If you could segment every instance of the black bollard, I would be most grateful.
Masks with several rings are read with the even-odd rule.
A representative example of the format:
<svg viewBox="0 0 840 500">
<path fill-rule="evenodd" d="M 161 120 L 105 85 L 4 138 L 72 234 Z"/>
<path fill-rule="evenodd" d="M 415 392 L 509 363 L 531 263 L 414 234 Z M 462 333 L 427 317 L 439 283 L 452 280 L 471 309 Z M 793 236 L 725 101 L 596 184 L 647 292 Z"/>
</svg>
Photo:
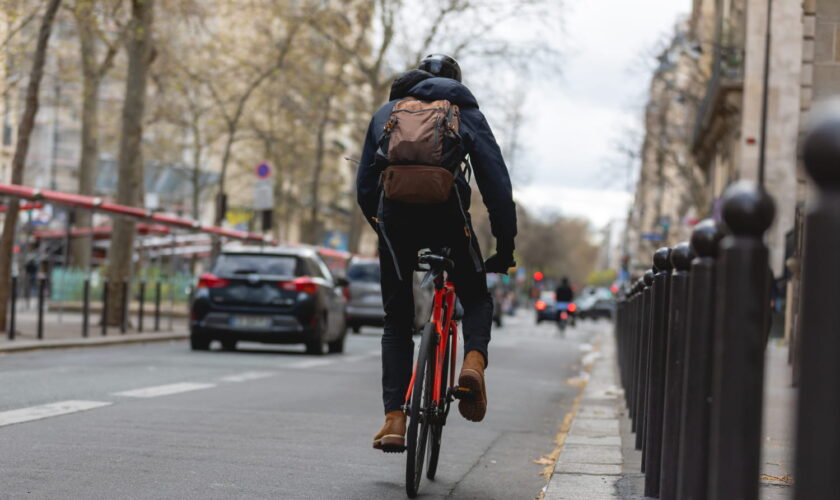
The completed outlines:
<svg viewBox="0 0 840 500">
<path fill-rule="evenodd" d="M 140 295 L 139 300 L 138 323 L 138 332 L 142 332 L 143 330 L 144 302 L 145 304 L 145 281 L 141 280 L 139 284 L 139 289 Z"/>
<path fill-rule="evenodd" d="M 625 380 L 622 382 L 625 389 L 628 414 L 631 420 L 631 432 L 636 432 L 636 428 L 637 422 L 635 408 L 635 402 L 637 395 L 634 375 L 636 370 L 637 356 L 635 346 L 637 333 L 636 323 L 638 296 L 638 281 L 633 288 L 633 294 L 630 298 L 628 306 L 628 316 L 626 326 L 626 348 L 628 352 L 627 366 L 625 370 Z"/>
<path fill-rule="evenodd" d="M 128 317 L 129 313 L 130 300 L 129 293 L 128 281 L 122 281 L 121 284 L 122 292 L 121 299 L 120 334 L 125 334 L 127 330 Z"/>
<path fill-rule="evenodd" d="M 804 142 L 803 153 L 806 169 L 815 186 L 815 197 L 805 217 L 804 246 L 800 316 L 800 373 L 795 480 L 795 499 L 837 498 L 837 475 L 840 468 L 840 427 L 837 422 L 840 411 L 840 392 L 837 385 L 840 380 L 840 331 L 840 305 L 837 300 L 840 275 L 840 176 L 840 109 L 829 108 L 816 120 Z"/>
<path fill-rule="evenodd" d="M 161 301 L 161 295 L 162 289 L 161 282 L 157 280 L 155 287 L 155 301 L 154 324 L 154 331 L 159 333 L 160 329 L 160 323 Z"/>
<path fill-rule="evenodd" d="M 768 304 L 767 297 L 768 251 L 762 240 L 764 233 L 773 221 L 774 203 L 764 190 L 748 182 L 738 182 L 729 187 L 724 194 L 723 219 L 732 234 L 721 239 L 716 282 L 716 311 L 713 362 L 712 409 L 710 439 L 709 498 L 713 500 L 754 500 L 758 499 L 766 325 Z"/>
<path fill-rule="evenodd" d="M 89 314 L 90 292 L 90 281 L 86 278 L 83 283 L 83 296 L 82 319 L 82 337 L 88 337 L 89 331 Z"/>
<path fill-rule="evenodd" d="M 15 339 L 16 321 L 16 311 L 17 293 L 17 289 L 18 281 L 17 276 L 12 276 L 11 281 L 11 304 L 10 319 L 8 328 L 7 337 L 10 341 Z"/>
<path fill-rule="evenodd" d="M 646 423 L 646 404 L 647 388 L 649 380 L 649 361 L 651 290 L 654 274 L 653 270 L 647 270 L 643 277 L 643 286 L 640 292 L 639 324 L 640 331 L 639 342 L 640 356 L 638 377 L 639 393 L 639 399 L 637 403 L 637 413 L 640 414 L 635 443 L 635 449 L 643 451 Z M 642 473 L 645 469 L 644 455 L 642 455 Z"/>
<path fill-rule="evenodd" d="M 671 248 L 664 247 L 657 250 L 654 255 L 654 267 L 656 271 L 653 282 L 651 324 L 649 348 L 650 350 L 646 422 L 645 471 L 645 496 L 658 497 L 660 484 L 662 441 L 662 426 L 664 402 L 664 392 L 665 362 L 668 320 L 667 313 L 669 309 L 671 268 L 670 258 Z"/>
<path fill-rule="evenodd" d="M 101 326 L 101 336 L 107 336 L 108 316 L 108 296 L 109 284 L 107 280 L 103 281 L 102 296 Z"/>
<path fill-rule="evenodd" d="M 670 305 L 667 340 L 663 420 L 662 453 L 660 489 L 660 498 L 664 500 L 675 500 L 677 496 L 678 469 L 680 430 L 680 415 L 684 373 L 685 335 L 690 262 L 694 257 L 688 242 L 684 242 L 675 246 L 671 254 L 671 263 L 674 269 L 671 278 Z"/>
<path fill-rule="evenodd" d="M 707 499 L 709 434 L 714 316 L 715 259 L 722 234 L 714 220 L 707 219 L 700 222 L 693 231 L 691 245 L 697 255 L 691 264 L 688 300 L 688 311 L 686 333 L 685 365 L 682 401 L 680 437 L 680 452 L 678 476 L 678 497 L 682 500 L 703 500 Z"/>
<path fill-rule="evenodd" d="M 39 340 L 43 339 L 44 333 L 44 307 L 46 286 L 47 278 L 41 278 L 39 282 L 38 298 L 37 325 L 37 337 Z"/>
</svg>

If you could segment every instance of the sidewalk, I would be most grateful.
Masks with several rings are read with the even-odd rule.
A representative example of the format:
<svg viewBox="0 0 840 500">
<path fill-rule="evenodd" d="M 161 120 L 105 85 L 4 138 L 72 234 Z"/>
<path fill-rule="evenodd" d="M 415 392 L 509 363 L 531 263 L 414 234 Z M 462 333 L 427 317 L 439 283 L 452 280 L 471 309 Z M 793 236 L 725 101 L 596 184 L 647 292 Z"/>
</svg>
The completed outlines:
<svg viewBox="0 0 840 500">
<path fill-rule="evenodd" d="M 617 383 L 615 346 L 611 335 L 603 334 L 594 343 L 600 342 L 601 348 L 591 367 L 589 380 L 582 392 L 578 407 L 545 491 L 545 500 L 594 500 L 609 499 L 644 500 L 644 475 L 640 473 L 641 452 L 634 450 L 635 438 L 630 431 L 631 425 L 625 408 L 623 394 Z M 779 500 L 792 498 L 793 451 L 793 421 L 796 391 L 790 387 L 790 368 L 787 363 L 787 347 L 779 345 L 774 339 L 767 348 L 766 365 L 763 433 L 764 439 L 761 468 L 761 500 Z"/>
<path fill-rule="evenodd" d="M 44 332 L 42 341 L 37 339 L 37 313 L 34 309 L 28 310 L 20 308 L 17 312 L 15 340 L 8 340 L 7 332 L 2 332 L 0 339 L 0 353 L 27 351 L 41 349 L 96 346 L 143 342 L 178 340 L 188 338 L 187 319 L 179 317 L 171 318 L 162 315 L 160 319 L 159 331 L 154 331 L 154 316 L 152 310 L 146 309 L 143 322 L 143 332 L 137 332 L 138 320 L 136 310 L 129 321 L 129 327 L 124 335 L 118 327 L 109 327 L 104 337 L 99 322 L 100 314 L 91 314 L 87 339 L 82 336 L 82 317 L 81 313 L 53 310 L 44 312 Z"/>
</svg>

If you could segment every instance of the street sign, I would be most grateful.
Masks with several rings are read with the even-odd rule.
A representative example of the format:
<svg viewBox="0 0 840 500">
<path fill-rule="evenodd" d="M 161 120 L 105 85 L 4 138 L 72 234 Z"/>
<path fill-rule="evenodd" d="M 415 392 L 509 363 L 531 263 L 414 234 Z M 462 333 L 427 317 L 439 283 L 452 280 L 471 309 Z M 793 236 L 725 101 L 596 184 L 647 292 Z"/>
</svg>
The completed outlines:
<svg viewBox="0 0 840 500">
<path fill-rule="evenodd" d="M 253 209 L 256 211 L 270 210 L 274 208 L 274 198 L 273 185 L 271 182 L 264 180 L 257 180 L 254 185 L 253 198 Z"/>
<path fill-rule="evenodd" d="M 666 240 L 665 239 L 665 235 L 661 233 L 643 233 L 641 236 L 642 239 L 645 240 L 657 242 Z"/>
<path fill-rule="evenodd" d="M 267 163 L 263 162 L 255 168 L 255 172 L 258 179 L 267 179 L 271 174 L 271 166 Z"/>
<path fill-rule="evenodd" d="M 336 231 L 330 231 L 326 233 L 323 242 L 323 246 L 334 249 L 339 250 L 346 251 L 348 248 L 348 237 L 347 233 Z"/>
</svg>

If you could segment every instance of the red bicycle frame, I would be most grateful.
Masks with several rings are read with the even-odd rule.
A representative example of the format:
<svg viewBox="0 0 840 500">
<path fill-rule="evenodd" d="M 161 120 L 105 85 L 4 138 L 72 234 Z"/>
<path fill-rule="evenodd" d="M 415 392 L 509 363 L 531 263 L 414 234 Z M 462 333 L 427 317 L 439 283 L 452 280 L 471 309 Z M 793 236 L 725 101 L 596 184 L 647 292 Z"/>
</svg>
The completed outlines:
<svg viewBox="0 0 840 500">
<path fill-rule="evenodd" d="M 435 289 L 431 321 L 439 338 L 435 351 L 435 369 L 432 382 L 433 386 L 432 403 L 436 406 L 442 405 L 447 396 L 446 394 L 441 394 L 441 385 L 438 381 L 441 379 L 446 350 L 449 345 L 447 341 L 451 337 L 451 348 L 449 382 L 448 387 L 454 386 L 454 375 L 456 363 L 457 343 L 458 334 L 457 323 L 452 320 L 455 307 L 455 291 L 454 284 L 448 281 Z M 410 402 L 410 397 L 413 390 L 418 367 L 416 363 L 406 394 L 406 407 Z"/>
</svg>

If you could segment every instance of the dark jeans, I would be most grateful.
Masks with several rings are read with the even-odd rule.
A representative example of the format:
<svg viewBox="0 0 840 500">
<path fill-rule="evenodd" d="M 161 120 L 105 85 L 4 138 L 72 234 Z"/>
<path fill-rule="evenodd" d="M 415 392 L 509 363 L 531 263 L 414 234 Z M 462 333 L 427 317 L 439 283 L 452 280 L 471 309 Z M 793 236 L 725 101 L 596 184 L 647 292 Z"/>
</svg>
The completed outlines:
<svg viewBox="0 0 840 500">
<path fill-rule="evenodd" d="M 380 239 L 381 286 L 385 315 L 385 325 L 382 340 L 382 380 L 384 412 L 398 410 L 403 404 L 413 368 L 414 326 L 413 275 L 418 249 L 450 247 L 456 270 L 449 277 L 455 285 L 456 293 L 464 309 L 463 323 L 464 353 L 476 349 L 488 360 L 487 347 L 490 340 L 493 309 L 493 302 L 486 285 L 486 276 L 477 242 L 473 239 L 475 254 L 482 270 L 477 270 L 475 261 L 469 249 L 470 240 L 465 235 L 463 221 L 459 211 L 450 205 L 433 209 L 410 207 L 391 207 L 385 212 L 386 232 L 393 247 L 403 280 L 398 279 L 393 259 L 384 242 Z"/>
</svg>

